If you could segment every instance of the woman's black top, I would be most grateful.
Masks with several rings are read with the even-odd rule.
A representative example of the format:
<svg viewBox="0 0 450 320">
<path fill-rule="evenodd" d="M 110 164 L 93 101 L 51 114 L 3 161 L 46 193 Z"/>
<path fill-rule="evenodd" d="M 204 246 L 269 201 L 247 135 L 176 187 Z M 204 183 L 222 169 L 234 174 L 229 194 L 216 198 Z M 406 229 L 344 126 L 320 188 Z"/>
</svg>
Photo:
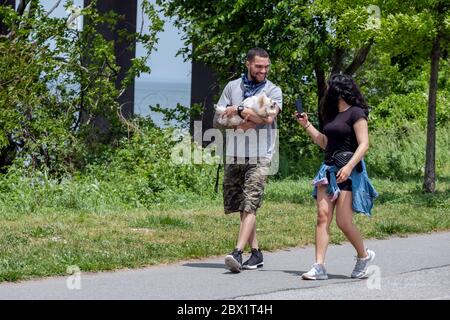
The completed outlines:
<svg viewBox="0 0 450 320">
<path fill-rule="evenodd" d="M 331 161 L 332 155 L 337 151 L 348 151 L 355 152 L 358 146 L 355 132 L 353 128 L 354 123 L 363 118 L 367 120 L 366 112 L 361 108 L 353 106 L 346 110 L 338 113 L 334 119 L 324 124 L 323 131 L 328 140 L 328 142 L 325 151 L 325 161 L 327 162 Z"/>
</svg>

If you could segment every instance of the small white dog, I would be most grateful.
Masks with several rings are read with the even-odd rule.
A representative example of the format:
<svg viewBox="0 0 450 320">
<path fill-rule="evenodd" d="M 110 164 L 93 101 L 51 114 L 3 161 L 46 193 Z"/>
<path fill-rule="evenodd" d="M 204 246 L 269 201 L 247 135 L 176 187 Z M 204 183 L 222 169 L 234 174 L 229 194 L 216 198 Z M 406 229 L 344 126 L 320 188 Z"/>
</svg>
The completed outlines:
<svg viewBox="0 0 450 320">
<path fill-rule="evenodd" d="M 272 117 L 276 116 L 277 112 L 276 103 L 263 92 L 262 94 L 256 96 L 252 96 L 247 98 L 241 103 L 245 108 L 249 108 L 253 110 L 256 114 L 262 118 Z M 223 114 L 227 107 L 223 106 L 215 105 L 215 110 L 218 115 L 217 122 L 221 125 L 229 127 L 230 126 L 236 126 L 240 124 L 243 120 L 239 115 L 235 115 L 232 117 L 223 117 Z"/>
</svg>

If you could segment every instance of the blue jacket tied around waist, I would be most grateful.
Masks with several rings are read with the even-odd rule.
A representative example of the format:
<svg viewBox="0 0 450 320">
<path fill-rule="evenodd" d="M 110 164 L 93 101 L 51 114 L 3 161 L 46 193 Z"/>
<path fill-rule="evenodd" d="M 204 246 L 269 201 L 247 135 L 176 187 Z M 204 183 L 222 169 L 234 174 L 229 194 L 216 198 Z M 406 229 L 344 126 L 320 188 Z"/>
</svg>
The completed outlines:
<svg viewBox="0 0 450 320">
<path fill-rule="evenodd" d="M 371 216 L 371 211 L 373 207 L 373 201 L 378 195 L 378 194 L 372 185 L 368 177 L 364 161 L 362 159 L 362 165 L 363 169 L 362 172 L 358 172 L 354 168 L 349 178 L 352 182 L 352 207 L 355 212 L 361 213 L 367 216 Z M 312 194 L 314 198 L 317 198 L 317 186 L 323 185 L 327 185 L 327 193 L 330 197 L 331 201 L 335 201 L 341 192 L 336 181 L 336 174 L 339 170 L 339 168 L 333 165 L 330 166 L 323 163 L 313 181 L 314 189 Z M 330 181 L 328 181 L 327 172 L 329 173 Z"/>
</svg>

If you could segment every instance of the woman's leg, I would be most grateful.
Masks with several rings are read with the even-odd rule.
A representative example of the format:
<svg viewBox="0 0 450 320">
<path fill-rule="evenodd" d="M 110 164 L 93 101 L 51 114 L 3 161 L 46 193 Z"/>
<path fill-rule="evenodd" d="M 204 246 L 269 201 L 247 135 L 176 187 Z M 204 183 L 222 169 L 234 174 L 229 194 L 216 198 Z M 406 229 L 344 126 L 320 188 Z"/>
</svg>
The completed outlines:
<svg viewBox="0 0 450 320">
<path fill-rule="evenodd" d="M 334 203 L 330 201 L 329 197 L 326 192 L 328 186 L 318 186 L 317 195 L 317 213 L 316 236 L 315 234 L 316 242 L 315 246 L 316 250 L 316 263 L 320 264 L 324 264 L 325 260 L 326 251 L 328 246 L 329 240 L 329 230 L 331 222 L 333 217 Z"/>
<path fill-rule="evenodd" d="M 336 201 L 336 221 L 337 225 L 354 247 L 356 249 L 358 258 L 363 258 L 367 256 L 362 237 L 358 229 L 355 224 L 353 224 L 352 194 L 352 191 L 341 191 L 340 195 Z"/>
</svg>

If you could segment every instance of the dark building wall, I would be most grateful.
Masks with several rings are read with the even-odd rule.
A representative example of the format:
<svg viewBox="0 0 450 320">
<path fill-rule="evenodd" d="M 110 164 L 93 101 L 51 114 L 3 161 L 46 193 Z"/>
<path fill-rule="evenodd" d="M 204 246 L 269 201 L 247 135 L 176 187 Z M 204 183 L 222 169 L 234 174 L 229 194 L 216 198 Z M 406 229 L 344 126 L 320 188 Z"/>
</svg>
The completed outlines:
<svg viewBox="0 0 450 320">
<path fill-rule="evenodd" d="M 0 0 L 0 5 L 4 5 L 2 6 L 8 5 L 15 8 L 15 0 Z M 5 27 L 2 23 L 0 19 L 0 34 L 6 34 L 8 30 L 7 31 Z"/>
<path fill-rule="evenodd" d="M 207 66 L 205 64 L 193 61 L 192 64 L 191 93 L 191 106 L 195 104 L 201 104 L 203 112 L 198 118 L 191 118 L 190 129 L 191 135 L 194 135 L 193 129 L 194 121 L 202 121 L 202 135 L 207 130 L 213 127 L 214 105 L 217 101 L 216 101 L 219 89 L 218 83 L 218 79 L 212 70 Z M 194 137 L 196 141 L 201 141 L 201 137 Z M 200 132 L 196 133 L 200 135 Z"/>
<path fill-rule="evenodd" d="M 136 32 L 137 6 L 137 0 L 129 0 L 125 1 L 121 0 L 98 0 L 96 8 L 101 13 L 112 11 L 124 17 L 124 19 L 121 19 L 117 26 L 117 30 L 125 29 L 129 32 L 132 33 Z M 117 32 L 113 32 L 104 26 L 97 29 L 107 40 L 116 40 L 116 45 L 115 50 L 117 63 L 120 67 L 120 72 L 117 81 L 119 82 L 123 80 L 126 73 L 131 66 L 131 60 L 135 58 L 136 48 L 135 42 L 118 41 L 119 39 Z M 134 112 L 134 81 L 119 99 L 119 102 L 122 107 L 122 113 L 126 118 L 130 118 Z M 90 4 L 92 0 L 84 0 L 84 7 Z"/>
</svg>

